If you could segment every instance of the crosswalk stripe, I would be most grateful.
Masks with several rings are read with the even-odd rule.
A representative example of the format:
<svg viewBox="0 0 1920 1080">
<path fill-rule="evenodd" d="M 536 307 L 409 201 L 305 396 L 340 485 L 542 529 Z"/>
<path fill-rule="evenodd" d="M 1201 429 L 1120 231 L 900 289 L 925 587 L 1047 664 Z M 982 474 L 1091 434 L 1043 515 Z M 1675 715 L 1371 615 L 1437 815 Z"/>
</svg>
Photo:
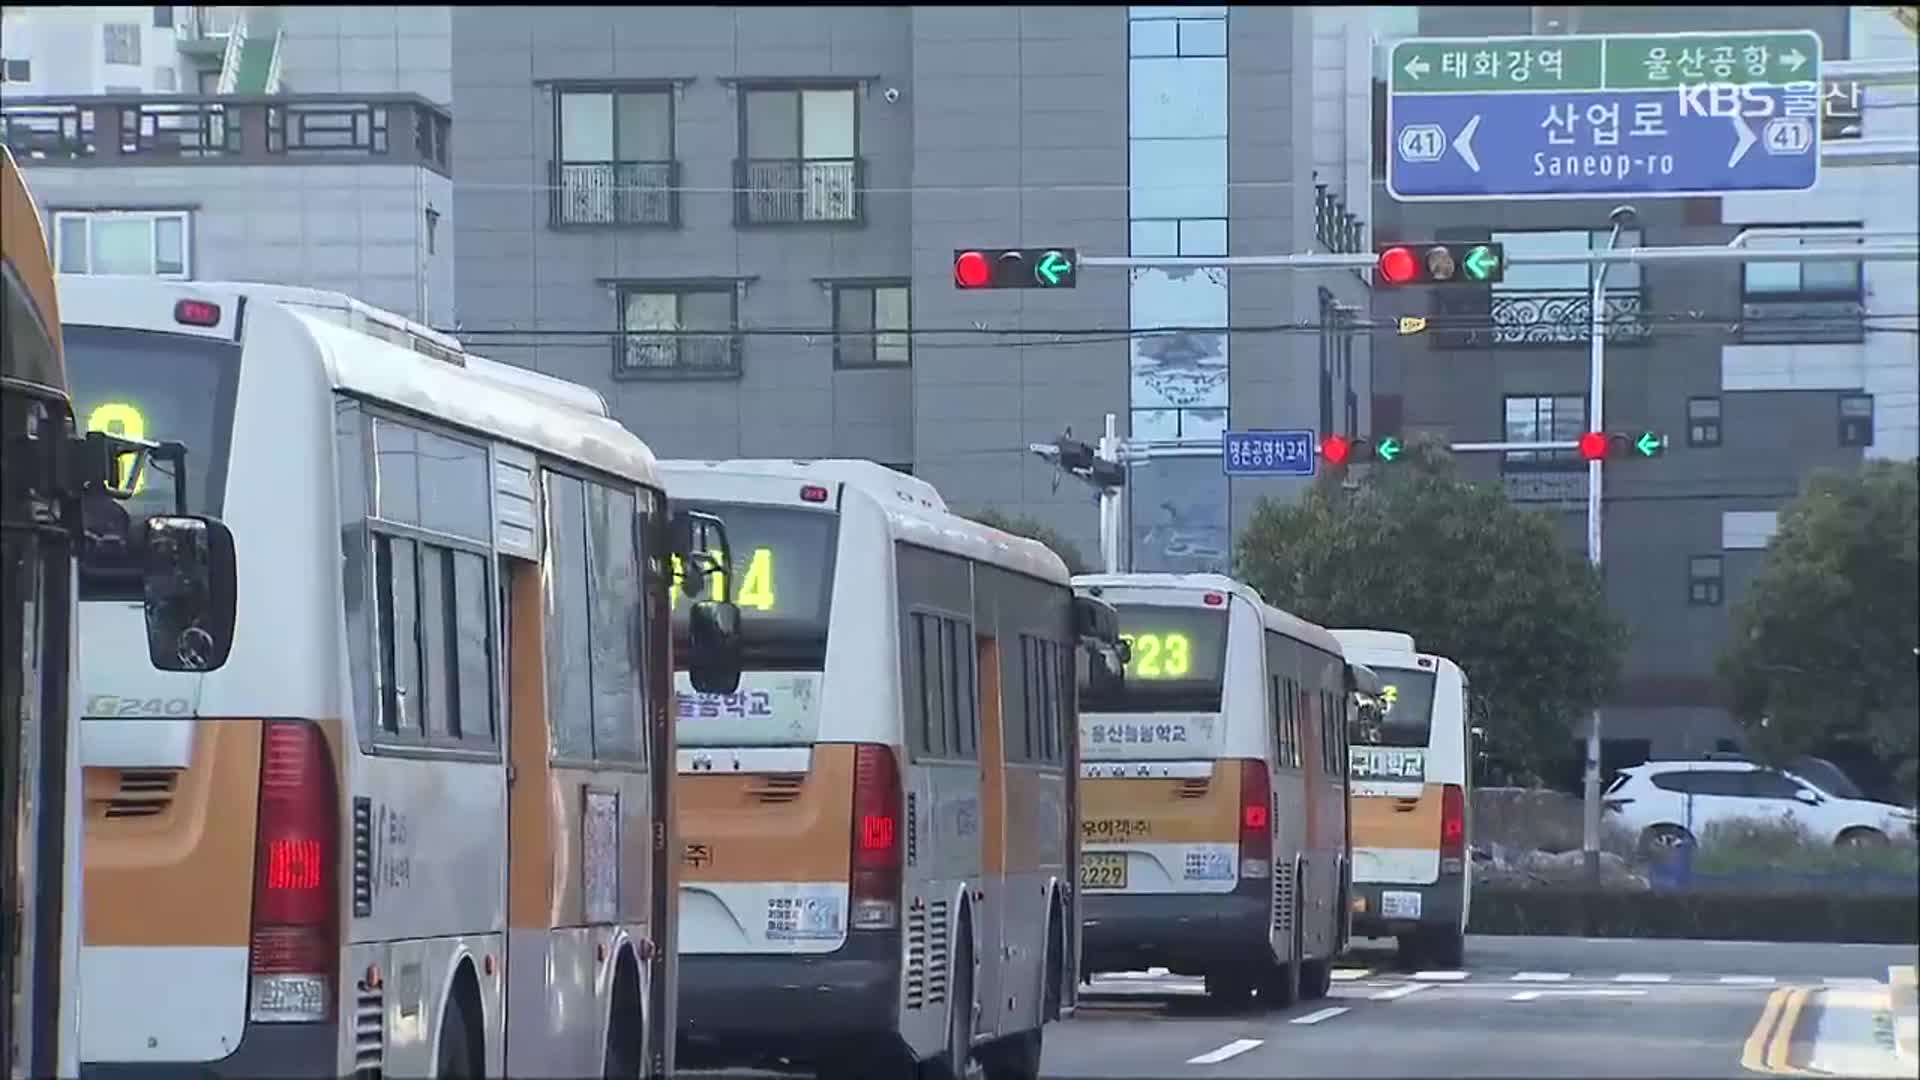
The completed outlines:
<svg viewBox="0 0 1920 1080">
<path fill-rule="evenodd" d="M 1356 981 L 1365 978 L 1373 973 L 1371 969 L 1337 969 L 1332 974 L 1333 981 Z"/>
<path fill-rule="evenodd" d="M 1414 974 L 1413 979 L 1430 982 L 1445 982 L 1466 980 L 1469 976 L 1469 972 L 1453 970 L 1435 970 L 1433 971 L 1421 971 Z"/>
<path fill-rule="evenodd" d="M 1316 1024 L 1348 1012 L 1350 1008 L 1344 1007 L 1328 1007 L 1300 1017 L 1294 1018 L 1288 1022 L 1297 1025 L 1307 1025 Z"/>
<path fill-rule="evenodd" d="M 1724 985 L 1774 985 L 1777 981 L 1774 976 L 1758 975 L 1727 975 L 1719 977 L 1718 982 Z"/>
<path fill-rule="evenodd" d="M 1572 974 L 1564 972 L 1520 972 L 1511 977 L 1512 982 L 1562 982 L 1570 979 Z"/>
<path fill-rule="evenodd" d="M 1239 1039 L 1208 1052 L 1189 1059 L 1187 1064 L 1215 1064 L 1251 1050 L 1263 1044 L 1263 1040 L 1253 1039 Z"/>
<path fill-rule="evenodd" d="M 1875 987 L 1882 985 L 1878 980 L 1870 977 L 1826 977 L 1822 981 L 1825 986 L 1854 988 Z"/>
<path fill-rule="evenodd" d="M 1617 983 L 1666 983 L 1672 981 L 1672 975 L 1663 973 L 1623 973 L 1616 976 L 1613 981 Z"/>
<path fill-rule="evenodd" d="M 1429 988 L 1426 984 L 1410 983 L 1380 991 L 1370 996 L 1372 1001 L 1394 1001 L 1408 996 L 1416 992 Z"/>
</svg>

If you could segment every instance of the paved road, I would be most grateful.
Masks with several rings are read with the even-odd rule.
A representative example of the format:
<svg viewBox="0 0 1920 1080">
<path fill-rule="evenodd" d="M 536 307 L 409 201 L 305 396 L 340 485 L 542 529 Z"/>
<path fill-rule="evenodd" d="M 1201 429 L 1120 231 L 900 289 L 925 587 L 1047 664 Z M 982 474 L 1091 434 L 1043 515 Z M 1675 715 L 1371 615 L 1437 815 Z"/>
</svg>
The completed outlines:
<svg viewBox="0 0 1920 1080">
<path fill-rule="evenodd" d="M 1206 1002 L 1199 981 L 1154 971 L 1102 977 L 1084 991 L 1077 1018 L 1049 1028 L 1042 1075 L 1048 1080 L 1250 1080 L 1255 1078 L 1455 1076 L 1498 1077 L 1744 1078 L 1770 1074 L 1914 1077 L 1915 1065 L 1895 1060 L 1886 1012 L 1888 969 L 1920 960 L 1915 947 L 1540 938 L 1470 937 L 1465 970 L 1397 971 L 1391 950 L 1360 947 L 1344 962 L 1329 998 L 1281 1012 L 1226 1013 Z M 729 1073 L 730 1080 L 769 1073 Z"/>
</svg>

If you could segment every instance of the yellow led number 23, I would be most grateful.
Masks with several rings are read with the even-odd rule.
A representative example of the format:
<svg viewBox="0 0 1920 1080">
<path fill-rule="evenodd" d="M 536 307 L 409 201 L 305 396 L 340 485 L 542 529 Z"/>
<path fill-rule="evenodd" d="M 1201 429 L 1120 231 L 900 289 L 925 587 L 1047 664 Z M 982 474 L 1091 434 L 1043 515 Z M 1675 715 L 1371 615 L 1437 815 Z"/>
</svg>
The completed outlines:
<svg viewBox="0 0 1920 1080">
<path fill-rule="evenodd" d="M 1122 638 L 1129 643 L 1131 651 L 1128 674 L 1144 679 L 1171 679 L 1183 677 L 1190 671 L 1190 640 L 1186 635 L 1177 633 L 1158 634 L 1152 633 L 1123 634 Z"/>
<path fill-rule="evenodd" d="M 764 611 L 772 610 L 775 606 L 773 553 L 769 548 L 755 548 L 752 553 L 738 597 L 731 598 L 741 607 Z M 679 602 L 683 565 L 679 555 L 672 558 L 673 573 L 670 588 L 670 605 L 677 606 Z M 710 599 L 728 599 L 727 573 L 723 569 L 712 576 L 710 589 L 707 595 Z"/>
<path fill-rule="evenodd" d="M 132 405 L 121 402 L 106 402 L 93 409 L 86 418 L 85 429 L 90 432 L 97 431 L 137 440 L 145 438 L 145 422 L 143 414 Z M 134 454 L 123 454 L 117 459 L 113 479 L 113 487 L 124 488 L 127 474 L 134 466 L 137 459 Z M 132 491 L 137 496 L 146 486 L 145 470 L 142 471 Z"/>
</svg>

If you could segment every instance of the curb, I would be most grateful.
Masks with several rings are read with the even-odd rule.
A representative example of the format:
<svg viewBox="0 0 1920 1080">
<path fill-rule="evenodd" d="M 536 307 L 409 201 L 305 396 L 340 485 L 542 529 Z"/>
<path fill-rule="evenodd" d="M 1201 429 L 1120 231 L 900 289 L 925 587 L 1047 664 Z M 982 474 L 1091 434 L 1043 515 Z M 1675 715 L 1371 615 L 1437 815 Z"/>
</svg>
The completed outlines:
<svg viewBox="0 0 1920 1080">
<path fill-rule="evenodd" d="M 1913 1063 L 1920 1060 L 1920 1008 L 1917 1008 L 1916 965 L 1890 966 L 1888 970 L 1889 1002 L 1894 1024 L 1896 1056 L 1904 1062 Z"/>
</svg>

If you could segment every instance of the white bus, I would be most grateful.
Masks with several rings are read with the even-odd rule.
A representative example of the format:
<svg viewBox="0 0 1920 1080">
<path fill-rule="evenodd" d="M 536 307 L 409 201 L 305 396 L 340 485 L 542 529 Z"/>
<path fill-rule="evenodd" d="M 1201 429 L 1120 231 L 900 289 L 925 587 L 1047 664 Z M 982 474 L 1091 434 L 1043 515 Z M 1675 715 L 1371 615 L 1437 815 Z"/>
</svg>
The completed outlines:
<svg viewBox="0 0 1920 1080">
<path fill-rule="evenodd" d="M 662 462 L 672 500 L 725 520 L 736 564 L 721 590 L 739 605 L 743 672 L 737 695 L 701 695 L 680 684 L 681 972 L 683 1062 L 730 1066 L 784 1059 L 814 1064 L 828 1076 L 909 1076 L 920 1062 L 939 1075 L 961 1075 L 970 1057 L 996 1078 L 1037 1077 L 1043 1026 L 1075 1003 L 1078 912 L 1072 887 L 1076 646 L 1099 635 L 1090 606 L 1074 602 L 1065 565 L 1045 546 L 951 515 L 932 485 L 867 461 Z"/>
<path fill-rule="evenodd" d="M 1358 937 L 1396 937 L 1402 965 L 1458 968 L 1464 961 L 1464 941 L 1472 894 L 1470 730 L 1467 677 L 1451 660 L 1417 651 L 1414 640 L 1403 632 L 1338 628 L 1332 632 L 1351 659 L 1370 668 L 1378 677 L 1377 705 L 1359 710 L 1351 737 L 1349 770 L 1353 787 L 1353 925 Z"/>
<path fill-rule="evenodd" d="M 664 1075 L 671 1067 L 674 870 L 671 842 L 670 696 L 669 513 L 651 453 L 588 389 L 467 354 L 456 341 L 336 294 L 267 286 L 69 275 L 59 283 L 77 416 L 84 427 L 185 442 L 192 471 L 183 477 L 151 471 L 128 505 L 135 518 L 157 511 L 184 482 L 195 506 L 223 515 L 239 543 L 236 640 L 225 669 L 206 675 L 155 673 L 138 661 L 142 619 L 122 566 L 107 558 L 81 563 L 81 750 L 86 782 L 80 1068 L 85 1076 L 136 1075 L 167 1064 L 209 1075 Z M 726 612 L 709 604 L 698 617 L 709 632 Z"/>
<path fill-rule="evenodd" d="M 1220 575 L 1133 574 L 1076 576 L 1075 590 L 1113 603 L 1129 653 L 1123 685 L 1113 690 L 1090 689 L 1082 701 L 1081 883 L 1084 890 L 1086 963 L 1089 973 L 1164 967 L 1175 973 L 1205 976 L 1208 995 L 1243 1005 L 1257 995 L 1270 1008 L 1324 996 L 1347 937 L 1348 846 L 1345 735 L 1353 685 L 1340 645 L 1326 631 L 1265 603 L 1253 587 Z"/>
</svg>

